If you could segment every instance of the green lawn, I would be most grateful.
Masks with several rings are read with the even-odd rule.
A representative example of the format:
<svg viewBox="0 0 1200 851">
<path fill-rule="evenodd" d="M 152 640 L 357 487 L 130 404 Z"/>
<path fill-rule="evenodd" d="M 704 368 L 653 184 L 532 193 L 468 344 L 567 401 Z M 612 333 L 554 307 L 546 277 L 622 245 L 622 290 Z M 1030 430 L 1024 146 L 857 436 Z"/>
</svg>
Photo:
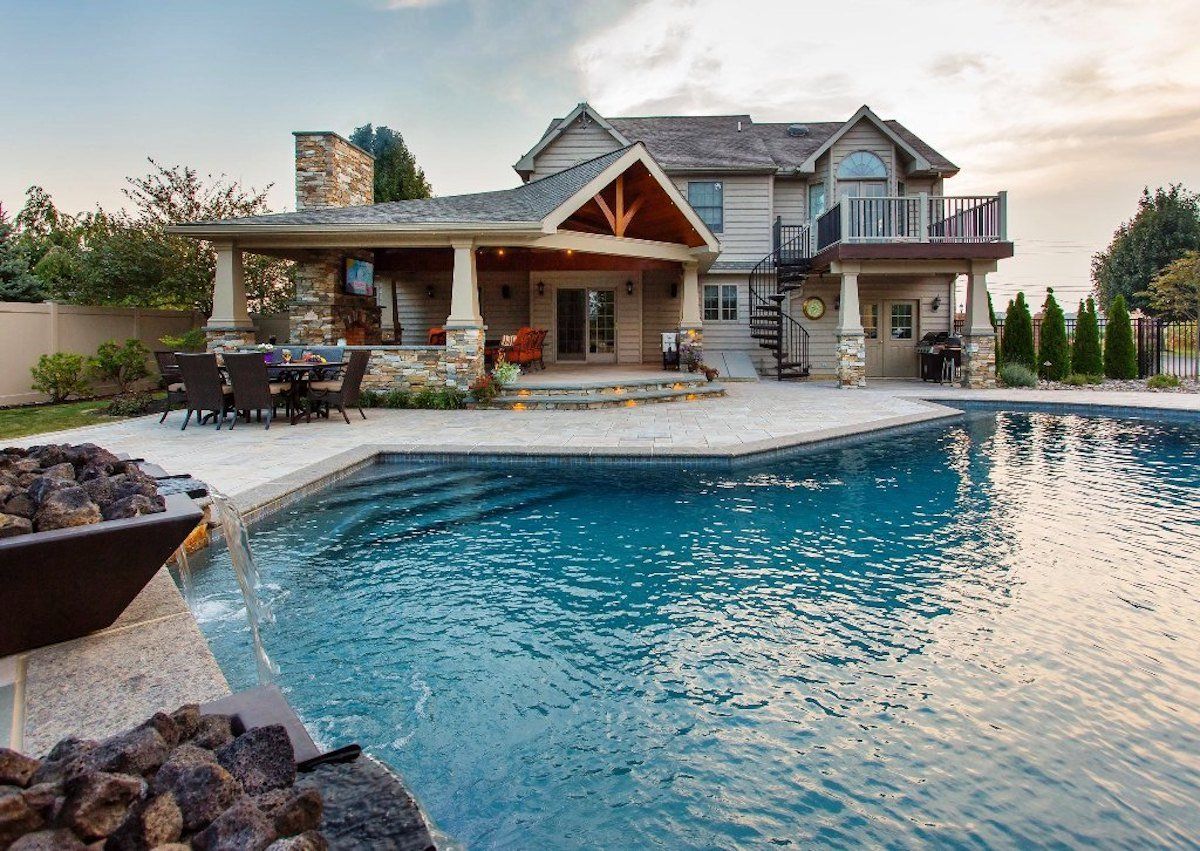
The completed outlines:
<svg viewBox="0 0 1200 851">
<path fill-rule="evenodd" d="M 50 405 L 30 406 L 0 410 L 0 439 L 20 437 L 88 425 L 110 422 L 116 419 L 97 413 L 107 404 L 107 400 L 100 399 Z"/>
</svg>

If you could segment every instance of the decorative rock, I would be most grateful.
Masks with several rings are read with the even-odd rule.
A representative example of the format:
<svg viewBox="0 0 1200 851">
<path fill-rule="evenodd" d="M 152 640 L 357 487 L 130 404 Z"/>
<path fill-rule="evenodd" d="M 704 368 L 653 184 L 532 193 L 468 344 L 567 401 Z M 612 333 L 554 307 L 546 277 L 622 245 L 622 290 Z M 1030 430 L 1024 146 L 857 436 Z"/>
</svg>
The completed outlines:
<svg viewBox="0 0 1200 851">
<path fill-rule="evenodd" d="M 195 730 L 189 738 L 197 746 L 214 750 L 227 744 L 234 739 L 231 727 L 231 717 L 224 715 L 200 715 Z"/>
<path fill-rule="evenodd" d="M 166 744 L 173 748 L 178 745 L 181 739 L 180 728 L 178 724 L 172 716 L 160 711 L 155 713 L 152 717 L 142 724 L 142 728 L 155 728 Z"/>
<path fill-rule="evenodd" d="M 105 845 L 105 851 L 145 851 L 180 839 L 183 827 L 183 816 L 172 793 L 165 793 L 135 806 L 116 830 L 109 836 Z"/>
<path fill-rule="evenodd" d="M 297 836 L 282 838 L 268 846 L 268 851 L 328 851 L 328 843 L 322 835 L 315 831 L 309 831 Z"/>
<path fill-rule="evenodd" d="M 26 534 L 32 533 L 32 523 L 28 518 L 12 514 L 0 513 L 0 539 Z"/>
<path fill-rule="evenodd" d="M 96 839 L 108 836 L 124 819 L 131 806 L 145 794 L 147 784 L 139 777 L 101 772 L 87 772 L 68 779 L 64 785 L 65 799 L 59 822 L 71 828 L 77 835 L 89 839 Z"/>
<path fill-rule="evenodd" d="M 6 848 L 19 837 L 28 832 L 37 830 L 45 824 L 43 816 L 29 805 L 20 791 L 14 790 L 0 795 L 0 848 Z"/>
<path fill-rule="evenodd" d="M 75 467 L 70 463 L 65 461 L 43 469 L 42 476 L 50 478 L 55 478 L 70 482 L 75 482 Z"/>
<path fill-rule="evenodd" d="M 320 825 L 323 809 L 322 797 L 316 788 L 309 788 L 286 790 L 274 790 L 258 797 L 255 802 L 258 807 L 273 820 L 276 832 L 280 836 L 291 836 L 318 829 Z"/>
<path fill-rule="evenodd" d="M 259 851 L 268 847 L 276 838 L 275 830 L 269 819 L 253 805 L 249 798 L 243 798 L 225 811 L 206 828 L 191 838 L 191 845 L 199 851 Z"/>
<path fill-rule="evenodd" d="M 73 464 L 77 469 L 90 466 L 103 467 L 120 463 L 120 459 L 109 451 L 92 443 L 85 443 L 72 446 L 65 446 L 63 450 L 64 460 Z"/>
<path fill-rule="evenodd" d="M 82 486 L 92 500 L 98 504 L 102 509 L 117 500 L 116 489 L 107 475 L 103 474 L 83 481 Z"/>
<path fill-rule="evenodd" d="M 105 520 L 123 519 L 161 512 L 165 510 L 165 500 L 159 496 L 150 497 L 137 493 L 117 500 L 104 509 L 102 513 Z"/>
<path fill-rule="evenodd" d="M 62 781 L 78 770 L 84 757 L 98 746 L 97 742 L 90 740 L 84 740 L 73 737 L 69 737 L 60 741 L 47 755 L 31 779 L 34 784 Z"/>
<path fill-rule="evenodd" d="M 186 704 L 173 712 L 170 716 L 178 728 L 178 741 L 186 741 L 194 737 L 199 727 L 201 715 L 197 704 Z"/>
<path fill-rule="evenodd" d="M 22 794 L 29 807 L 39 813 L 48 823 L 55 820 L 63 802 L 63 788 L 61 782 L 48 782 L 33 785 L 26 789 Z"/>
<path fill-rule="evenodd" d="M 149 497 L 157 496 L 157 487 L 153 479 L 139 473 L 135 474 L 122 474 L 111 477 L 110 482 L 113 486 L 117 499 L 121 499 L 138 494 Z"/>
<path fill-rule="evenodd" d="M 4 513 L 29 519 L 33 518 L 36 508 L 34 501 L 24 492 L 22 491 L 12 495 L 4 505 L 3 509 Z"/>
<path fill-rule="evenodd" d="M 97 523 L 103 518 L 99 508 L 88 496 L 87 492 L 76 486 L 53 491 L 43 501 L 35 514 L 34 521 L 37 532 Z"/>
<path fill-rule="evenodd" d="M 42 830 L 27 834 L 18 839 L 9 847 L 9 851 L 84 851 L 87 847 L 71 831 L 64 828 L 49 830 Z"/>
<path fill-rule="evenodd" d="M 144 775 L 152 772 L 162 765 L 170 753 L 170 747 L 154 727 L 143 726 L 105 740 L 84 758 L 87 765 L 95 770 L 119 774 Z"/>
<path fill-rule="evenodd" d="M 214 762 L 195 762 L 172 766 L 176 753 L 160 770 L 154 781 L 154 791 L 172 792 L 182 814 L 184 829 L 190 831 L 202 828 L 228 808 L 242 793 L 241 785 L 229 772 Z"/>
<path fill-rule="evenodd" d="M 248 730 L 233 742 L 217 751 L 217 760 L 240 781 L 247 794 L 255 795 L 292 785 L 296 775 L 294 752 L 285 728 L 281 725 L 269 725 Z"/>
<path fill-rule="evenodd" d="M 45 475 L 41 475 L 34 479 L 27 489 L 28 494 L 35 504 L 41 505 L 52 492 L 74 486 L 74 480 L 67 481 L 60 477 Z M 71 465 L 63 465 L 68 467 Z"/>
<path fill-rule="evenodd" d="M 29 757 L 7 748 L 0 747 L 0 784 L 22 787 L 28 786 L 33 776 L 41 764 L 39 760 Z"/>
</svg>

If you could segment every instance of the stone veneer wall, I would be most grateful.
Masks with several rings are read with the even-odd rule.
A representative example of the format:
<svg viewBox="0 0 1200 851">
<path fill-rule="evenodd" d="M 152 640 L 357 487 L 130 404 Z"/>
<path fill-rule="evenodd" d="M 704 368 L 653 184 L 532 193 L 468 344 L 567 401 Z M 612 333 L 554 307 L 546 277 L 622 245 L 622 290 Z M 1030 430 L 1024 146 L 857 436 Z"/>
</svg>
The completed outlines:
<svg viewBox="0 0 1200 851">
<path fill-rule="evenodd" d="M 357 321 L 367 325 L 367 345 L 381 340 L 381 310 L 374 297 L 352 295 L 342 292 L 342 261 L 349 253 L 370 261 L 372 252 L 351 252 L 324 251 L 314 252 L 312 260 L 296 263 L 296 291 L 290 310 L 290 342 L 304 344 L 329 345 L 346 336 L 347 321 Z"/>
<path fill-rule="evenodd" d="M 837 335 L 837 365 L 836 370 L 838 386 L 843 388 L 866 387 L 866 359 L 865 336 L 861 334 Z"/>
<path fill-rule="evenodd" d="M 397 389 L 415 392 L 427 387 L 440 388 L 452 383 L 447 380 L 444 360 L 445 346 L 393 346 L 377 347 L 366 346 L 362 347 L 346 347 L 350 350 L 368 350 L 371 356 L 362 387 L 374 390 L 386 390 Z"/>
<path fill-rule="evenodd" d="M 369 205 L 373 203 L 374 157 L 337 134 L 330 132 L 296 132 L 295 139 L 296 200 L 298 210 L 334 207 Z"/>
<path fill-rule="evenodd" d="M 485 373 L 484 361 L 485 327 L 470 327 L 468 328 L 447 328 L 447 341 L 444 353 L 444 367 L 447 384 L 452 384 L 462 390 L 467 390 L 474 381 Z"/>
<path fill-rule="evenodd" d="M 996 339 L 994 335 L 982 335 L 978 336 L 964 336 L 963 341 L 963 356 L 961 374 L 961 386 L 973 389 L 991 389 L 997 387 L 996 372 Z"/>
<path fill-rule="evenodd" d="M 232 329 L 217 329 L 205 328 L 206 342 L 206 351 L 215 352 L 229 350 L 235 350 L 245 347 L 256 345 L 256 333 L 253 328 L 244 330 Z"/>
</svg>

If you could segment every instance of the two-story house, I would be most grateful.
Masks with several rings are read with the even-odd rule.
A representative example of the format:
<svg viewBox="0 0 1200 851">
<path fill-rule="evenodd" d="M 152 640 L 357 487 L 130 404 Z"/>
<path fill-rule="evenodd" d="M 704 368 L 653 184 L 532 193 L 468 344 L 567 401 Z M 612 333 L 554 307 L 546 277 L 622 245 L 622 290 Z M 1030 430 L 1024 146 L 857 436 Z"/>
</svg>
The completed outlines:
<svg viewBox="0 0 1200 851">
<path fill-rule="evenodd" d="M 514 167 L 524 182 L 513 189 L 416 201 L 372 204 L 370 156 L 333 133 L 296 133 L 297 212 L 179 226 L 177 232 L 218 243 L 218 270 L 210 337 L 219 342 L 238 342 L 249 334 L 241 276 L 243 251 L 290 257 L 300 264 L 290 332 L 293 342 L 366 344 L 401 366 L 388 377 L 401 384 L 423 369 L 436 380 L 463 385 L 482 370 L 484 347 L 526 326 L 545 329 L 545 360 L 552 364 L 648 364 L 661 362 L 661 333 L 682 330 L 707 352 L 746 353 L 764 377 L 835 377 L 842 386 L 861 386 L 868 377 L 917 376 L 916 344 L 928 332 L 953 331 L 957 280 L 965 275 L 964 381 L 975 386 L 994 382 L 994 340 L 986 305 L 986 275 L 1013 252 L 1006 233 L 1006 196 L 946 196 L 944 182 L 958 171 L 955 165 L 896 121 L 883 121 L 865 106 L 841 122 L 755 123 L 749 115 L 607 118 L 584 103 L 553 122 Z M 374 273 L 368 289 L 348 286 L 348 265 Z"/>
</svg>

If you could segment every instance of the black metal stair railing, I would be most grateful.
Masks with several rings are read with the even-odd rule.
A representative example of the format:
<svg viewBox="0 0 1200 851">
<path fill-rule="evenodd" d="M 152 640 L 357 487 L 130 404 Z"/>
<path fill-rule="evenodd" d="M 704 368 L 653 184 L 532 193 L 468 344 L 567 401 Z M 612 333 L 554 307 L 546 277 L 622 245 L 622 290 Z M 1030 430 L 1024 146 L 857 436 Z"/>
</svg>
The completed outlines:
<svg viewBox="0 0 1200 851">
<path fill-rule="evenodd" d="M 751 337 L 758 341 L 760 346 L 772 352 L 777 379 L 806 377 L 810 372 L 809 349 L 809 335 L 806 329 L 792 317 L 785 306 L 792 291 L 799 288 L 811 267 L 811 231 L 809 226 L 783 226 L 777 218 L 774 229 L 774 250 L 760 261 L 749 275 Z"/>
</svg>

